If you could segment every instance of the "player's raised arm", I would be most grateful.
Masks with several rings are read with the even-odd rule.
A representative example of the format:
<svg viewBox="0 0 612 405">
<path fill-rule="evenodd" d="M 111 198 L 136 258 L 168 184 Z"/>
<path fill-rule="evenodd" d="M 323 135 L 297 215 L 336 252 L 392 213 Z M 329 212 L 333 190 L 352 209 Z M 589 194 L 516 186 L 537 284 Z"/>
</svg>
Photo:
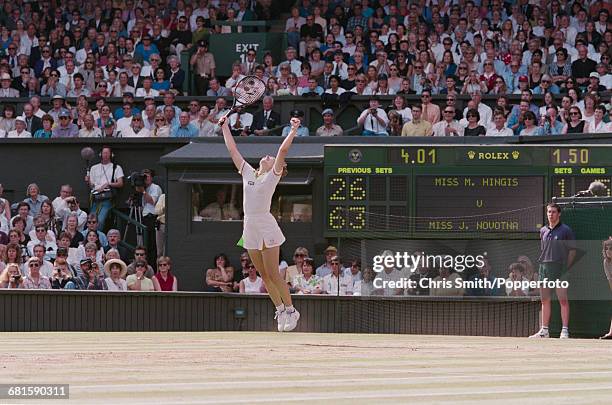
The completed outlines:
<svg viewBox="0 0 612 405">
<path fill-rule="evenodd" d="M 290 121 L 291 125 L 291 129 L 289 133 L 281 145 L 277 153 L 274 166 L 274 173 L 282 173 L 285 165 L 285 158 L 288 152 L 299 127 L 301 123 L 298 118 L 292 118 Z"/>
<path fill-rule="evenodd" d="M 240 171 L 244 160 L 239 151 L 229 128 L 227 115 L 220 119 L 218 123 L 222 130 L 223 135 L 225 144 L 229 152 L 233 162 L 236 168 Z"/>
</svg>

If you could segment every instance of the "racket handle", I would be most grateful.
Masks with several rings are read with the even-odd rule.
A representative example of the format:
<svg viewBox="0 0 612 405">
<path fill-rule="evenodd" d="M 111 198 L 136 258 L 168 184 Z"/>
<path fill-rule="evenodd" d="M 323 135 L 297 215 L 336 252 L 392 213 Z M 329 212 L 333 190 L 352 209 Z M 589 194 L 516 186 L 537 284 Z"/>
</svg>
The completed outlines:
<svg viewBox="0 0 612 405">
<path fill-rule="evenodd" d="M 220 118 L 220 120 L 223 119 L 227 120 L 229 116 L 235 112 L 236 112 L 236 108 L 234 107 L 230 109 L 229 112 L 227 112 L 224 116 Z"/>
</svg>

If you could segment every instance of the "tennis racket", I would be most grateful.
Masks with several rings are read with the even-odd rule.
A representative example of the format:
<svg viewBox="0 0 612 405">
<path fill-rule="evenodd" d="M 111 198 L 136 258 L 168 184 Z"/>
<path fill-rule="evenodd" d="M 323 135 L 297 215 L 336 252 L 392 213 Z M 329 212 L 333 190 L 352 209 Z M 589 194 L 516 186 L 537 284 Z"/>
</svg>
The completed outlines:
<svg viewBox="0 0 612 405">
<path fill-rule="evenodd" d="M 229 112 L 223 117 L 225 118 L 234 113 L 238 108 L 247 106 L 255 103 L 261 99 L 265 92 L 266 86 L 264 82 L 255 76 L 246 76 L 238 82 L 234 88 L 234 99 L 233 104 Z"/>
</svg>

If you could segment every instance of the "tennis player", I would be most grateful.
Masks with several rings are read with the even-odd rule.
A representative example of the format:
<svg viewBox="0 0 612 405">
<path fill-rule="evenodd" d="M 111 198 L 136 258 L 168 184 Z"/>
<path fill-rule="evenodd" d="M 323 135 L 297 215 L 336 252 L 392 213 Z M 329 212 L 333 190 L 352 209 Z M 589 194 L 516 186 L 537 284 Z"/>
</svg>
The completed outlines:
<svg viewBox="0 0 612 405">
<path fill-rule="evenodd" d="M 244 248 L 248 250 L 249 256 L 262 277 L 271 299 L 276 307 L 275 319 L 277 319 L 279 332 L 287 332 L 295 329 L 301 314 L 293 307 L 291 297 L 287 285 L 280 275 L 278 267 L 280 247 L 285 240 L 276 220 L 270 212 L 271 200 L 280 178 L 286 175 L 286 167 L 285 158 L 300 125 L 300 120 L 296 118 L 290 119 L 291 129 L 278 151 L 276 157 L 266 156 L 261 159 L 257 170 L 250 166 L 239 153 L 225 116 L 218 121 L 223 133 L 225 143 L 234 164 L 243 178 L 243 200 L 244 220 L 242 240 Z"/>
</svg>

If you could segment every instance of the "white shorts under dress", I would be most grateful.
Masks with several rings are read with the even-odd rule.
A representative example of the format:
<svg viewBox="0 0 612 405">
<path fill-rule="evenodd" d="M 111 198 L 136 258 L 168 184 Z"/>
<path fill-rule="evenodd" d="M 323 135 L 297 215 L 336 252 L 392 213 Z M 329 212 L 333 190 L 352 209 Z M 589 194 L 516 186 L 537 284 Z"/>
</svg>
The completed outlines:
<svg viewBox="0 0 612 405">
<path fill-rule="evenodd" d="M 243 240 L 243 247 L 246 249 L 252 249 L 263 250 L 264 246 L 269 248 L 282 245 L 286 240 L 275 218 L 270 212 L 272 197 L 281 176 L 276 174 L 272 170 L 257 178 L 256 171 L 244 160 L 240 172 L 243 179 L 243 207 L 244 211 Z"/>
</svg>

